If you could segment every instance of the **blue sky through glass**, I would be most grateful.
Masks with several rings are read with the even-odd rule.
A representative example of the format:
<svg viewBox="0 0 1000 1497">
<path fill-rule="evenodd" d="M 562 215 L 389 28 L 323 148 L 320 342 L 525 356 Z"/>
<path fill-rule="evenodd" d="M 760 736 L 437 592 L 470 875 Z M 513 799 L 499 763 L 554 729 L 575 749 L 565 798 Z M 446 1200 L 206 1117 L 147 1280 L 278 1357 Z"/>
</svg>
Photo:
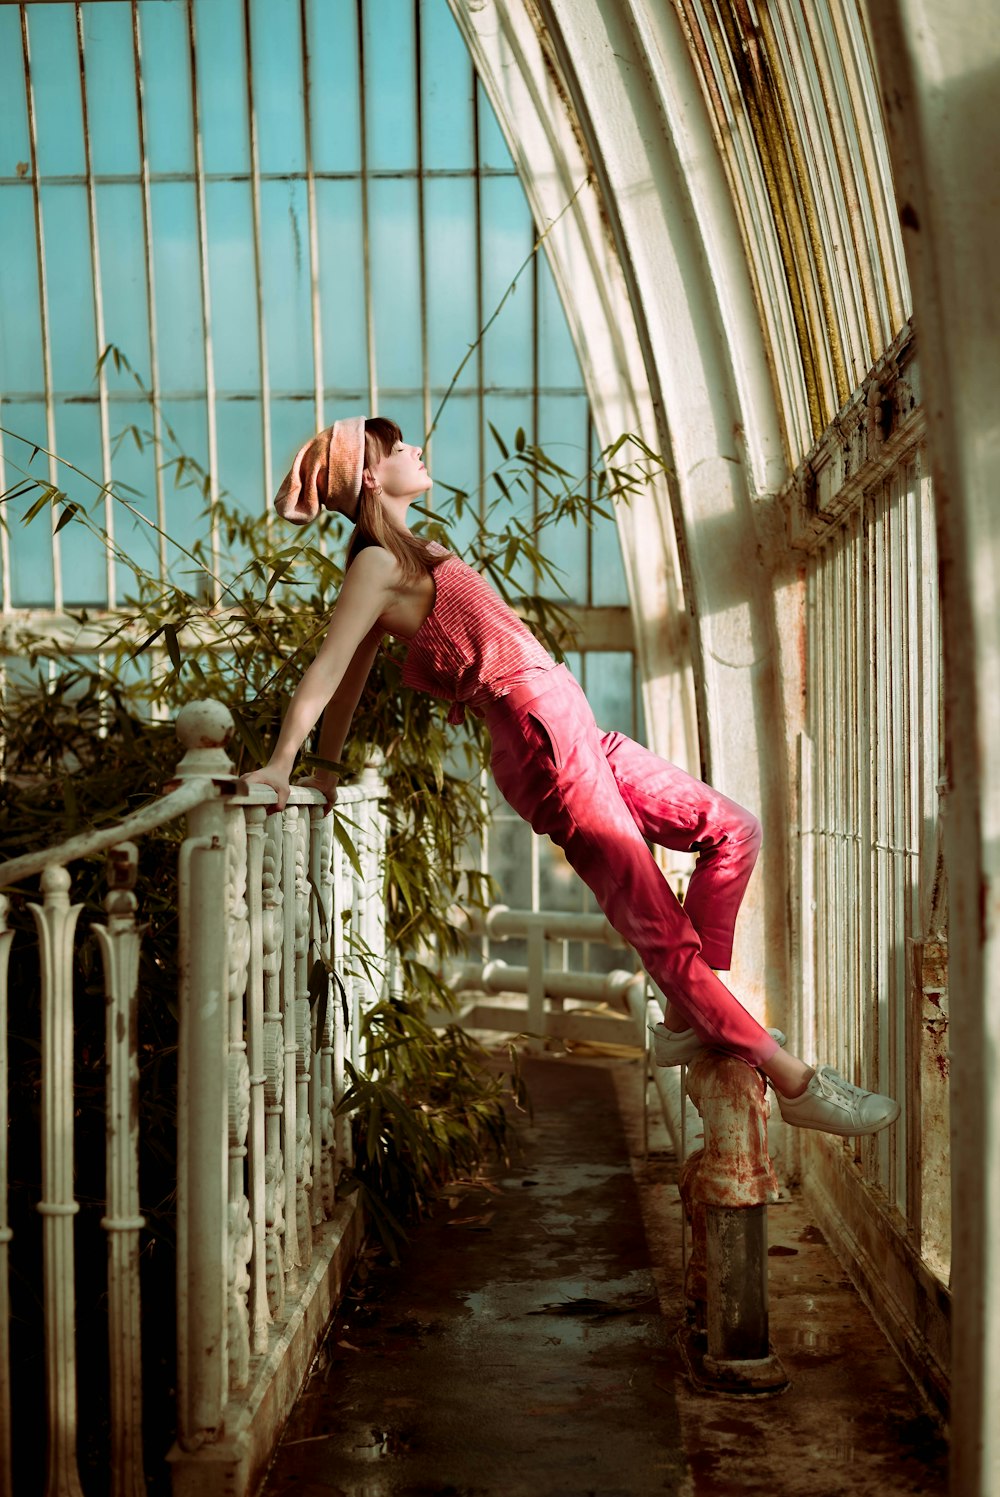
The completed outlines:
<svg viewBox="0 0 1000 1497">
<path fill-rule="evenodd" d="M 252 0 L 248 32 L 240 0 L 121 0 L 83 5 L 80 37 L 72 3 L 26 4 L 27 57 L 18 5 L 0 2 L 0 207 L 6 248 L 0 263 L 0 424 L 39 442 L 53 423 L 58 452 L 100 480 L 104 461 L 96 364 L 101 346 L 112 341 L 125 352 L 194 457 L 207 466 L 210 431 L 215 433 L 219 485 L 245 511 L 261 513 L 320 407 L 324 420 L 370 408 L 371 394 L 419 440 L 465 354 L 531 250 L 536 235 L 522 186 L 445 0 L 365 0 L 360 7 L 305 0 Z M 545 258 L 537 254 L 462 375 L 440 419 L 432 447 L 432 471 L 446 484 L 475 491 L 497 457 L 490 421 L 510 443 L 519 424 L 571 470 L 582 471 L 592 436 L 580 370 Z M 614 527 L 592 547 L 570 526 L 550 542 L 574 598 L 604 603 L 626 601 Z M 46 517 L 22 527 L 9 515 L 12 588 L 5 607 L 51 606 L 56 593 Z M 82 541 L 62 575 L 66 603 L 100 605 L 109 602 L 100 547 Z M 153 425 L 132 381 L 108 365 L 103 378 L 112 440 L 124 427 Z M 175 489 L 168 475 L 162 487 L 167 533 L 187 546 L 205 527 L 201 494 Z M 113 457 L 113 473 L 142 490 L 137 508 L 156 516 L 154 458 L 126 441 Z M 7 437 L 3 444 L 5 487 L 18 481 L 31 449 Z M 116 520 L 119 537 L 148 565 L 156 550 L 123 513 Z M 92 505 L 98 493 L 70 475 L 63 480 L 71 497 Z M 36 128 L 31 139 L 25 80 L 30 80 Z M 37 457 L 30 471 L 46 477 L 46 459 Z M 517 502 L 520 515 L 530 516 L 530 495 Z"/>
</svg>

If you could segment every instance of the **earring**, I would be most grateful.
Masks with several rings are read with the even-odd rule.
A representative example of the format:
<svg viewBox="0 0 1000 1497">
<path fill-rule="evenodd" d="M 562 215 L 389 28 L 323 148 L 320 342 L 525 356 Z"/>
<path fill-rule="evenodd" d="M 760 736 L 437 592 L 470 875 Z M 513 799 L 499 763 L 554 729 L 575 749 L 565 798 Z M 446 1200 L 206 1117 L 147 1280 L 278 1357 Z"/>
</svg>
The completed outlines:
<svg viewBox="0 0 1000 1497">
<path fill-rule="evenodd" d="M 373 491 L 375 497 L 379 498 L 382 496 L 383 490 L 381 484 L 375 484 Z"/>
</svg>

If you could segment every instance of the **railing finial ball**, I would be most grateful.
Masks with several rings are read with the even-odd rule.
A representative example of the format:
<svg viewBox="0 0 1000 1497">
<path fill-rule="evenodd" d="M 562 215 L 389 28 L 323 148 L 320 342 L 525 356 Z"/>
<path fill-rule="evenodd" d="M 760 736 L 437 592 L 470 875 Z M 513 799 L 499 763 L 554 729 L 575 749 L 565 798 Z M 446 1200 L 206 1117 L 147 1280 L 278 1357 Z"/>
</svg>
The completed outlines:
<svg viewBox="0 0 1000 1497">
<path fill-rule="evenodd" d="M 205 699 L 188 703 L 180 711 L 176 720 L 176 735 L 186 750 L 192 750 L 224 747 L 233 729 L 234 722 L 231 712 L 225 704 L 211 699 Z"/>
</svg>

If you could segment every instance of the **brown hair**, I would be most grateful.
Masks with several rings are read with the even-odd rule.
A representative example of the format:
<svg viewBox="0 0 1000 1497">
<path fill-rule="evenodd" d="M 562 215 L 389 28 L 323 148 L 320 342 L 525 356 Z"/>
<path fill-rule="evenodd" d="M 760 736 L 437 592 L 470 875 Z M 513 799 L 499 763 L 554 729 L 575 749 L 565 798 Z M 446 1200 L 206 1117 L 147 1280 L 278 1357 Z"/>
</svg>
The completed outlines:
<svg viewBox="0 0 1000 1497">
<path fill-rule="evenodd" d="M 393 521 L 372 489 L 363 483 L 354 523 L 355 527 L 347 555 L 347 567 L 364 548 L 375 545 L 383 547 L 398 560 L 404 581 L 413 582 L 423 575 L 429 575 L 445 558 L 430 551 L 430 542 L 401 530 Z M 370 472 L 379 459 L 390 454 L 395 444 L 403 439 L 400 427 L 390 419 L 377 417 L 365 420 L 365 470 Z"/>
</svg>

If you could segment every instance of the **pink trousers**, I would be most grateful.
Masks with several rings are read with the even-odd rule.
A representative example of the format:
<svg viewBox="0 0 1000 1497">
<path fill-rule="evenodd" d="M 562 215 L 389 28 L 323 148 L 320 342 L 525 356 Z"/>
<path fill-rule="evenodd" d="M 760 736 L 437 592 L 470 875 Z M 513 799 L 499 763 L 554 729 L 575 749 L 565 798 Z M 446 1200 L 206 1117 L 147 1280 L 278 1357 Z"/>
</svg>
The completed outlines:
<svg viewBox="0 0 1000 1497">
<path fill-rule="evenodd" d="M 565 667 L 561 666 L 520 686 L 485 709 L 492 740 L 492 768 L 497 785 L 510 805 L 538 832 L 549 836 L 592 891 L 611 924 L 637 951 L 648 973 L 706 1042 L 719 1045 L 758 1065 L 776 1051 L 776 1042 L 711 970 L 730 966 L 735 920 L 760 847 L 760 824 L 751 813 L 618 732 L 601 732 L 579 685 Z M 683 908 L 643 839 L 673 850 L 698 853 Z"/>
</svg>

